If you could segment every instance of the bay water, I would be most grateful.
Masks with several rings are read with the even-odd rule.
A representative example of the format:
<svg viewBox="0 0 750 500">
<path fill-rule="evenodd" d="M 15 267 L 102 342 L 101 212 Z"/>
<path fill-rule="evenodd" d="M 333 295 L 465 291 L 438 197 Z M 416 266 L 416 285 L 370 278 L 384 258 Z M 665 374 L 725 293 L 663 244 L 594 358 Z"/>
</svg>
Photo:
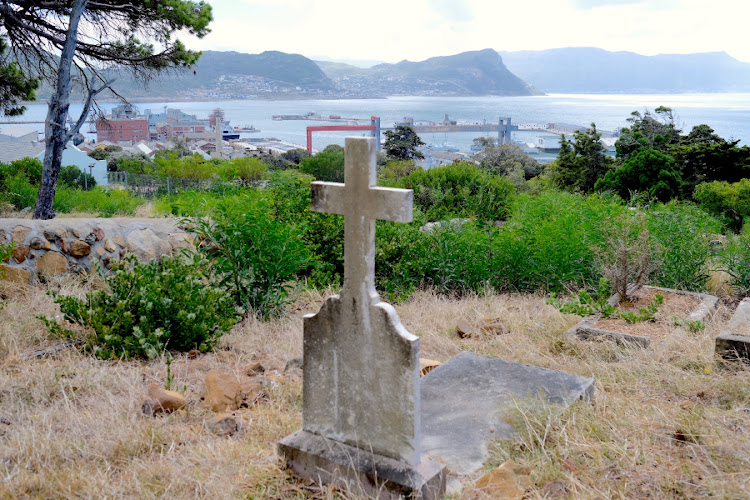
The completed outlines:
<svg viewBox="0 0 750 500">
<path fill-rule="evenodd" d="M 155 113 L 161 112 L 165 105 L 205 119 L 214 108 L 222 108 L 232 125 L 253 126 L 262 132 L 242 135 L 248 138 L 274 138 L 305 146 L 307 125 L 327 125 L 327 122 L 297 121 L 277 121 L 272 119 L 272 115 L 317 113 L 322 116 L 337 115 L 347 118 L 367 119 L 371 116 L 380 116 L 382 127 L 388 127 L 408 116 L 418 121 L 442 121 L 447 113 L 451 120 L 496 123 L 499 117 L 511 117 L 514 123 L 561 123 L 588 126 L 594 122 L 599 130 L 614 131 L 628 125 L 627 119 L 632 111 L 652 110 L 659 106 L 667 106 L 673 108 L 678 126 L 686 133 L 695 125 L 706 123 L 725 139 L 739 139 L 742 145 L 750 145 L 750 93 L 718 93 L 714 94 L 611 94 L 603 95 L 557 94 L 523 97 L 408 97 L 400 96 L 380 99 L 310 100 L 259 100 L 188 102 L 133 102 L 141 111 L 148 109 Z M 493 133 L 461 132 L 443 134 L 422 134 L 422 139 L 429 144 L 451 143 L 463 151 L 469 151 L 473 138 Z M 346 135 L 362 135 L 362 132 L 315 132 L 313 136 L 313 147 L 320 150 L 329 144 L 343 144 Z M 13 119 L 14 122 L 43 121 L 47 110 L 46 103 L 30 104 L 24 116 Z M 539 132 L 515 132 L 513 138 L 532 143 Z M 72 104 L 71 113 L 76 119 L 82 108 L 81 104 Z M 87 123 L 82 130 L 89 139 L 96 136 L 86 132 L 91 128 Z M 102 108 L 108 111 L 118 103 L 103 103 Z M 43 130 L 43 124 L 33 124 L 39 131 Z"/>
</svg>

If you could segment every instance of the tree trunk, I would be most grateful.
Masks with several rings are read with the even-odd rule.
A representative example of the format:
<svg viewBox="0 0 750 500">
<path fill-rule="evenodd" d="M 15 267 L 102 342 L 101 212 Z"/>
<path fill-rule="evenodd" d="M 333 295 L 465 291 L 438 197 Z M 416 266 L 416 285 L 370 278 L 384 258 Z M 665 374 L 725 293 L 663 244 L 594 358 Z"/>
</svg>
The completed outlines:
<svg viewBox="0 0 750 500">
<path fill-rule="evenodd" d="M 52 209 L 64 149 L 72 134 L 66 130 L 72 85 L 71 80 L 71 70 L 77 44 L 78 26 L 88 0 L 74 0 L 69 17 L 69 25 L 64 46 L 60 56 L 57 79 L 54 92 L 51 97 L 45 124 L 45 152 L 42 175 L 33 217 L 35 219 L 52 219 L 55 215 Z"/>
</svg>

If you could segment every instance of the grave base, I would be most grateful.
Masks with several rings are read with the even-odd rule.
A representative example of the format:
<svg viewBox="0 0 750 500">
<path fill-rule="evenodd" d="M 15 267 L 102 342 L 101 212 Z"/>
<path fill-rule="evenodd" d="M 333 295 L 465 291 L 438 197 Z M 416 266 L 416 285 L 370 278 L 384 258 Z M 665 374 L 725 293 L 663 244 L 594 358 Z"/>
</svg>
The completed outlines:
<svg viewBox="0 0 750 500">
<path fill-rule="evenodd" d="M 303 477 L 316 483 L 333 484 L 352 493 L 372 498 L 383 499 L 395 499 L 402 498 L 426 500 L 440 500 L 445 493 L 446 483 L 445 465 L 432 461 L 423 461 L 418 465 L 412 466 L 396 460 L 359 449 L 306 431 L 300 430 L 286 437 L 279 442 L 279 452 L 286 463 L 286 467 Z"/>
<path fill-rule="evenodd" d="M 740 303 L 733 314 L 727 327 L 727 330 L 722 332 L 715 340 L 715 350 L 716 354 L 727 360 L 734 361 L 741 361 L 750 362 L 750 336 L 746 336 L 747 330 L 746 326 L 750 321 L 750 298 L 745 298 Z"/>
</svg>

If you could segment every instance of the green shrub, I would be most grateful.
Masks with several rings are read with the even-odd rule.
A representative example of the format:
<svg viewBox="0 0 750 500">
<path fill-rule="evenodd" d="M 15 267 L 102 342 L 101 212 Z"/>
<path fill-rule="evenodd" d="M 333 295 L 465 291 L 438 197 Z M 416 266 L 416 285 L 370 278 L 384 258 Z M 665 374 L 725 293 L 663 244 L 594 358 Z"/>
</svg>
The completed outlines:
<svg viewBox="0 0 750 500">
<path fill-rule="evenodd" d="M 58 186 L 63 186 L 71 188 L 83 190 L 89 190 L 94 188 L 97 184 L 94 176 L 83 171 L 74 165 L 69 165 L 61 167 L 58 179 Z"/>
<path fill-rule="evenodd" d="M 29 179 L 29 183 L 35 186 L 38 186 L 41 180 L 43 165 L 41 161 L 37 158 L 31 158 L 27 157 L 19 160 L 14 161 L 9 164 L 0 164 L 0 181 L 8 177 L 21 173 L 25 175 Z"/>
<path fill-rule="evenodd" d="M 721 219 L 735 232 L 739 232 L 743 225 L 745 217 L 750 216 L 750 179 L 745 178 L 733 184 L 723 181 L 716 181 L 708 183 L 699 184 L 693 194 L 693 198 L 703 210 Z"/>
<path fill-rule="evenodd" d="M 597 283 L 602 275 L 596 257 L 596 251 L 605 245 L 605 230 L 624 210 L 620 203 L 612 197 L 594 195 L 585 196 L 557 191 L 546 191 L 536 196 L 521 194 L 506 225 L 492 239 L 493 286 L 502 291 L 522 291 L 529 292 L 539 290 L 551 291 L 564 289 L 569 286 L 580 287 Z"/>
<path fill-rule="evenodd" d="M 144 199 L 133 196 L 124 190 L 114 189 L 106 189 L 100 185 L 89 191 L 60 186 L 56 191 L 53 209 L 58 212 L 63 213 L 79 212 L 96 213 L 101 217 L 111 217 L 115 215 L 133 215 L 137 207 L 145 203 Z"/>
<path fill-rule="evenodd" d="M 231 296 L 225 289 L 209 284 L 203 271 L 205 264 L 167 256 L 143 265 L 130 256 L 113 267 L 114 273 L 106 278 L 107 288 L 88 293 L 83 301 L 77 297 L 53 294 L 66 320 L 85 327 L 87 333 L 83 339 L 85 348 L 100 357 L 107 359 L 138 357 L 155 358 L 165 349 L 184 351 L 196 348 L 203 352 L 211 349 L 221 335 L 233 326 L 239 316 Z M 59 322 L 40 317 L 53 333 L 76 336 Z"/>
<path fill-rule="evenodd" d="M 247 182 L 256 182 L 264 179 L 267 173 L 268 169 L 266 165 L 256 158 L 248 157 L 243 157 L 223 162 L 218 166 L 217 171 L 221 179 L 227 181 L 235 180 L 235 179 Z"/>
<path fill-rule="evenodd" d="M 301 159 L 299 170 L 302 172 L 312 176 L 321 181 L 340 182 L 344 182 L 344 170 L 345 160 L 343 147 L 334 148 L 329 147 L 311 157 Z"/>
<path fill-rule="evenodd" d="M 496 220 L 506 218 L 515 195 L 515 189 L 512 183 L 506 178 L 487 173 L 478 167 L 467 163 L 460 163 L 451 165 L 438 167 L 427 170 L 420 169 L 412 172 L 395 183 L 397 187 L 413 189 L 415 205 L 426 214 L 427 220 L 434 221 L 454 217 L 475 217 L 487 220 Z"/>
<path fill-rule="evenodd" d="M 750 294 L 750 231 L 747 227 L 738 235 L 729 235 L 726 243 L 719 256 L 722 268 L 729 274 L 730 278 L 729 283 L 737 297 L 744 298 Z"/>
<path fill-rule="evenodd" d="M 660 205 L 647 212 L 647 226 L 655 246 L 654 256 L 658 265 L 658 270 L 652 274 L 652 283 L 665 287 L 691 291 L 704 291 L 708 277 L 709 260 L 711 256 L 710 239 L 721 231 L 721 225 L 719 221 L 690 203 L 673 201 L 667 204 Z"/>
<path fill-rule="evenodd" d="M 31 185 L 29 178 L 22 170 L 15 174 L 4 179 L 0 191 L 0 197 L 12 205 L 18 210 L 22 210 L 28 208 L 33 208 L 37 197 L 38 187 Z"/>
<path fill-rule="evenodd" d="M 270 203 L 260 197 L 248 195 L 218 202 L 210 214 L 211 219 L 199 218 L 189 221 L 194 225 L 196 234 L 206 241 L 197 250 L 212 260 L 212 271 L 219 283 L 229 289 L 237 305 L 264 319 L 279 314 L 287 303 L 295 275 L 308 267 L 312 261 L 296 226 L 283 223 L 274 218 Z"/>
</svg>

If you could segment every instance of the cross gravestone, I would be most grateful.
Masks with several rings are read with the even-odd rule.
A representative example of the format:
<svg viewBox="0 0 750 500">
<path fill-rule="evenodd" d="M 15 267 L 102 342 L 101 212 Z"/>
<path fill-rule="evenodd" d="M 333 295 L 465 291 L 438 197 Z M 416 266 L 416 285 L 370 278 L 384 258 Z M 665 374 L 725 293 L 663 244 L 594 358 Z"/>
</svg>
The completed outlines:
<svg viewBox="0 0 750 500">
<path fill-rule="evenodd" d="M 315 482 L 333 483 L 369 495 L 397 497 L 403 495 L 418 498 L 440 498 L 445 488 L 445 470 L 442 464 L 421 460 L 420 383 L 419 376 L 419 339 L 404 328 L 392 306 L 381 301 L 374 284 L 375 241 L 375 219 L 412 222 L 412 190 L 376 187 L 376 141 L 372 138 L 347 138 L 345 149 L 345 183 L 312 182 L 312 207 L 314 211 L 345 215 L 344 253 L 345 275 L 341 293 L 328 298 L 318 313 L 304 317 L 303 358 L 303 429 L 280 441 L 279 448 L 289 468 Z"/>
</svg>

